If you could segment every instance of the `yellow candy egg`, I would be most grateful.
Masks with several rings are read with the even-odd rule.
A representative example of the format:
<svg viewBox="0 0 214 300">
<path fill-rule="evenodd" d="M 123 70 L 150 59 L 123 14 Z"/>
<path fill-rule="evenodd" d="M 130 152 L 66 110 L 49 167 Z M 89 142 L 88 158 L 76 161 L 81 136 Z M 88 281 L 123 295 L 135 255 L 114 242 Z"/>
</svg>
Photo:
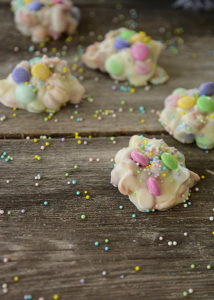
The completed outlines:
<svg viewBox="0 0 214 300">
<path fill-rule="evenodd" d="M 26 4 L 29 4 L 34 1 L 32 0 L 24 0 L 25 5 Z"/>
<path fill-rule="evenodd" d="M 133 35 L 130 40 L 131 44 L 134 44 L 138 42 L 143 42 L 143 41 L 146 36 L 145 32 L 140 32 L 140 33 Z"/>
<path fill-rule="evenodd" d="M 194 97 L 188 96 L 182 96 L 182 97 L 178 99 L 177 106 L 180 108 L 187 110 L 193 107 L 196 103 L 196 101 Z"/>
<path fill-rule="evenodd" d="M 38 78 L 42 80 L 46 80 L 50 75 L 50 71 L 47 65 L 40 63 L 33 65 L 33 66 L 31 70 L 32 76 Z"/>
</svg>

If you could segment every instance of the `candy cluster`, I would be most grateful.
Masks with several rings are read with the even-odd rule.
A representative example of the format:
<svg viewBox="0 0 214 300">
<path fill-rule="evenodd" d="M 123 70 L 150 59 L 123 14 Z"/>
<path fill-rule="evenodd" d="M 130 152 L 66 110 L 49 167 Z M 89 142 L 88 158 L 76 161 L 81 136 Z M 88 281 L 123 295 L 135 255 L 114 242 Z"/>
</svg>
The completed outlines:
<svg viewBox="0 0 214 300">
<path fill-rule="evenodd" d="M 173 137 L 183 143 L 191 143 L 196 141 L 197 146 L 203 149 L 212 149 L 214 146 L 214 82 L 208 82 L 203 84 L 199 89 L 192 89 L 188 90 L 183 88 L 179 88 L 173 91 L 174 92 L 165 99 L 165 107 L 162 111 L 160 115 L 160 121 L 161 123 L 169 133 L 173 135 Z"/>
<path fill-rule="evenodd" d="M 75 103 L 79 103 L 85 91 L 83 87 L 74 76 L 72 76 L 68 67 L 67 62 L 56 57 L 50 58 L 43 56 L 42 58 L 36 57 L 28 61 L 23 61 L 15 67 L 10 75 L 5 79 L 0 81 L 0 102 L 7 106 L 25 109 L 31 112 L 41 112 L 48 108 L 55 111 L 59 110 L 61 106 L 67 102 Z"/>
<path fill-rule="evenodd" d="M 165 210 L 174 206 L 187 200 L 189 196 L 189 189 L 200 179 L 199 176 L 185 167 L 185 157 L 176 148 L 170 147 L 162 140 L 152 139 L 148 139 L 142 136 L 132 136 L 129 143 L 129 146 L 120 150 L 116 155 L 115 160 L 115 167 L 112 171 L 111 176 L 111 181 L 113 185 L 118 187 L 119 191 L 123 194 L 129 196 L 129 198 L 139 210 L 148 212 L 152 210 Z"/>
<path fill-rule="evenodd" d="M 50 37 L 54 39 L 58 39 L 62 33 L 66 33 L 70 34 L 74 32 L 79 22 L 80 18 L 80 12 L 78 8 L 74 6 L 70 0 L 12 0 L 12 9 L 15 14 L 15 22 L 18 29 L 24 35 L 32 37 L 32 41 L 37 42 L 41 42 L 45 40 Z"/>
<path fill-rule="evenodd" d="M 138 32 L 124 28 L 120 28 L 120 29 L 112 31 L 106 34 L 104 41 L 95 43 L 87 48 L 82 58 L 84 63 L 90 68 L 94 69 L 98 69 L 104 72 L 108 72 L 111 77 L 118 80 L 128 80 L 133 86 L 141 86 L 150 82 L 155 85 L 161 84 L 168 80 L 168 75 L 161 67 L 157 66 L 157 61 L 163 48 L 162 43 L 153 40 L 143 32 Z"/>
</svg>

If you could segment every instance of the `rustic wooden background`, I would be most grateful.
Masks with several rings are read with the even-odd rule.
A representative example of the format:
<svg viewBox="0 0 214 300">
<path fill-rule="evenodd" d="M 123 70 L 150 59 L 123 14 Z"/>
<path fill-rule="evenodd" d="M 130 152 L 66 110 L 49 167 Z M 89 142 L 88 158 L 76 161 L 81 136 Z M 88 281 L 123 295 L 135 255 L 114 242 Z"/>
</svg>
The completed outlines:
<svg viewBox="0 0 214 300">
<path fill-rule="evenodd" d="M 105 74 L 84 69 L 83 73 L 74 72 L 75 75 L 84 77 L 83 81 L 92 102 L 85 100 L 77 109 L 69 105 L 54 116 L 52 120 L 43 122 L 47 114 L 32 114 L 19 110 L 15 111 L 0 105 L 0 117 L 5 115 L 7 119 L 0 123 L 0 152 L 6 152 L 14 158 L 10 163 L 0 159 L 0 209 L 5 212 L 0 217 L 0 282 L 2 286 L 0 290 L 0 299 L 55 299 L 65 300 L 78 299 L 144 299 L 148 300 L 183 299 L 183 292 L 187 292 L 187 299 L 214 299 L 214 292 L 213 215 L 213 173 L 214 158 L 213 151 L 207 153 L 199 149 L 194 145 L 182 145 L 166 134 L 158 122 L 157 113 L 162 107 L 164 98 L 176 87 L 195 87 L 206 81 L 213 81 L 214 67 L 214 21 L 212 13 L 191 13 L 170 9 L 171 1 L 89 1 L 83 0 L 78 2 L 83 16 L 79 31 L 71 43 L 66 43 L 65 39 L 47 44 L 48 55 L 55 46 L 59 52 L 67 45 L 66 58 L 72 66 L 80 48 L 86 46 L 110 29 L 125 25 L 131 18 L 131 9 L 137 9 L 137 28 L 145 31 L 155 39 L 171 42 L 172 46 L 167 46 L 160 59 L 160 63 L 169 73 L 171 80 L 165 85 L 146 91 L 142 88 L 136 89 L 135 93 L 123 92 L 118 89 L 125 83 L 117 84 L 117 91 L 112 90 L 113 81 Z M 170 146 L 174 145 L 186 155 L 187 166 L 205 178 L 198 185 L 199 191 L 193 191 L 190 206 L 186 208 L 180 205 L 166 212 L 158 212 L 147 214 L 136 211 L 135 207 L 110 184 L 110 173 L 113 165 L 112 158 L 121 147 L 126 146 L 130 137 L 133 133 L 142 133 L 151 137 L 163 137 Z M 9 9 L 9 1 L 0 0 L 0 78 L 4 78 L 19 60 L 33 56 L 27 49 L 32 45 L 29 39 L 22 36 L 15 30 L 12 15 Z M 41 152 L 40 146 L 45 144 L 44 139 L 35 144 L 33 139 L 45 135 L 51 137 L 50 146 Z M 74 135 L 77 131 L 82 137 L 82 141 L 87 140 L 88 144 L 78 145 Z M 103 115 L 101 121 L 93 117 L 97 110 L 110 111 Z M 38 173 L 42 174 L 39 186 L 35 186 L 35 177 Z M 177 241 L 177 246 L 168 246 L 169 241 Z M 41 162 L 34 159 L 36 154 L 41 155 Z M 90 200 L 85 200 L 85 189 L 90 196 Z M 145 115 L 138 110 L 140 106 L 144 107 Z M 76 180 L 75 186 L 66 182 Z M 99 247 L 94 246 L 94 241 L 99 241 Z M 177 35 L 175 30 L 181 32 L 181 27 L 184 33 Z M 83 118 L 82 122 L 75 121 L 78 117 Z M 90 31 L 95 32 L 95 36 L 89 36 Z M 14 53 L 14 47 L 19 47 L 19 51 Z M 80 197 L 76 195 L 76 191 L 81 191 Z M 86 215 L 86 220 L 81 219 L 82 214 Z M 65 177 L 65 172 L 69 172 L 69 177 Z M 105 238 L 109 239 L 109 243 L 105 244 Z M 120 205 L 124 206 L 123 210 L 118 209 Z M 139 271 L 134 270 L 136 266 L 140 267 Z M 173 44 L 179 38 L 180 43 Z M 89 158 L 93 158 L 94 162 L 89 162 Z M 132 219 L 132 214 L 136 214 L 136 218 Z M 78 68 L 83 66 L 78 61 Z M 122 107 L 124 112 L 117 112 Z M 108 245 L 109 251 L 103 250 Z M 187 291 L 193 289 L 192 295 Z M 44 201 L 49 202 L 45 207 Z M 91 139 L 84 138 L 91 135 Z M 31 139 L 25 140 L 28 135 Z"/>
</svg>

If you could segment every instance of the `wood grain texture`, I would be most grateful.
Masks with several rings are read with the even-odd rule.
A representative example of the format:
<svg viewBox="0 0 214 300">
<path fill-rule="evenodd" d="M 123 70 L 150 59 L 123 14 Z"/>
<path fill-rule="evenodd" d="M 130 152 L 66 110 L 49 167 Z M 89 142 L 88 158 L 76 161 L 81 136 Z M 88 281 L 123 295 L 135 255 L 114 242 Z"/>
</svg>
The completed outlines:
<svg viewBox="0 0 214 300">
<path fill-rule="evenodd" d="M 75 0 L 81 9 L 83 17 L 78 34 L 69 45 L 65 43 L 65 39 L 47 44 L 48 55 L 55 46 L 60 53 L 64 45 L 68 46 L 66 58 L 72 67 L 80 46 L 85 47 L 96 40 L 97 36 L 109 30 L 124 25 L 124 21 L 111 22 L 116 17 L 123 14 L 126 20 L 130 20 L 130 9 L 135 8 L 138 14 L 137 22 L 139 30 L 144 30 L 154 38 L 165 40 L 174 38 L 173 29 L 184 28 L 182 36 L 184 43 L 178 46 L 178 55 L 174 55 L 168 47 L 160 57 L 160 63 L 168 72 L 171 78 L 167 84 L 154 88 L 147 92 L 142 88 L 137 88 L 134 94 L 118 91 L 112 91 L 113 82 L 107 75 L 92 71 L 84 67 L 83 83 L 94 102 L 83 101 L 78 109 L 69 106 L 63 109 L 49 122 L 42 121 L 47 114 L 32 114 L 18 109 L 16 118 L 12 117 L 13 110 L 0 105 L 0 116 L 7 115 L 7 120 L 0 123 L 0 153 L 5 151 L 15 159 L 7 164 L 0 158 L 0 209 L 4 210 L 4 214 L 0 216 L 0 284 L 8 283 L 8 293 L 4 295 L 0 288 L 0 299 L 13 300 L 24 299 L 24 295 L 31 294 L 33 300 L 43 296 L 45 300 L 52 299 L 54 294 L 59 294 L 59 300 L 100 299 L 178 300 L 183 298 L 183 291 L 193 288 L 194 293 L 185 298 L 210 300 L 214 299 L 214 269 L 207 270 L 207 265 L 214 265 L 213 242 L 213 224 L 209 219 L 213 214 L 213 175 L 214 156 L 212 150 L 207 154 L 193 145 L 182 145 L 166 134 L 158 122 L 156 112 L 162 108 L 163 100 L 174 88 L 181 87 L 191 88 L 199 85 L 203 82 L 213 80 L 213 49 L 214 45 L 213 28 L 213 14 L 188 13 L 170 9 L 171 1 L 127 1 L 117 1 Z M 143 133 L 150 137 L 163 137 L 168 144 L 177 147 L 186 157 L 187 167 L 206 178 L 198 184 L 199 192 L 193 191 L 191 198 L 192 205 L 187 208 L 180 205 L 166 212 L 158 212 L 147 214 L 138 212 L 133 205 L 110 184 L 110 174 L 113 164 L 112 159 L 120 148 L 127 146 L 130 135 L 136 133 Z M 12 14 L 9 9 L 9 0 L 0 0 L 0 78 L 4 78 L 19 61 L 32 56 L 27 50 L 32 43 L 15 30 Z M 34 142 L 25 140 L 26 136 L 37 137 L 42 135 L 51 136 L 50 146 L 41 152 L 40 147 L 45 141 Z M 79 132 L 83 140 L 89 135 L 98 136 L 88 140 L 88 145 L 78 145 L 76 140 L 72 138 L 75 132 Z M 95 111 L 100 110 L 113 110 L 117 116 L 112 118 L 112 114 L 102 116 L 102 122 L 94 118 Z M 70 119 L 71 115 L 83 118 L 82 123 Z M 109 239 L 109 252 L 104 250 L 106 237 Z M 37 188 L 35 177 L 40 172 L 41 179 Z M 168 241 L 177 241 L 177 246 L 168 246 Z M 141 114 L 139 110 L 140 105 L 145 108 L 146 114 Z M 90 200 L 85 200 L 85 189 L 90 196 Z M 115 136 L 116 144 L 111 143 L 110 136 Z M 95 31 L 95 37 L 89 37 L 89 31 Z M 14 53 L 14 46 L 20 47 L 19 53 Z M 41 156 L 41 161 L 34 160 L 36 154 Z M 160 33 L 161 26 L 166 29 L 166 33 Z M 86 220 L 81 220 L 81 214 L 86 214 Z M 9 263 L 3 263 L 3 258 L 9 258 Z M 95 241 L 101 242 L 99 247 L 94 246 Z M 20 281 L 14 282 L 14 276 L 18 276 Z M 136 265 L 140 266 L 140 271 L 135 271 Z M 76 180 L 75 185 L 66 182 Z M 126 105 L 121 105 L 122 100 L 126 101 Z M 190 264 L 195 264 L 195 268 L 191 269 Z M 89 163 L 89 158 L 94 158 L 93 162 Z M 69 177 L 65 177 L 65 172 L 69 172 Z M 80 196 L 76 196 L 76 191 L 80 191 Z M 123 210 L 118 209 L 120 205 L 124 206 Z M 48 201 L 48 205 L 44 206 L 44 201 Z M 184 237 L 184 232 L 188 232 L 188 236 Z M 123 113 L 117 112 L 122 107 Z M 136 219 L 131 218 L 134 212 Z M 78 71 L 73 73 L 79 77 Z M 78 110 L 78 116 L 73 113 Z M 65 142 L 60 141 L 65 136 Z M 78 169 L 73 168 L 77 163 Z M 145 120 L 143 125 L 141 119 Z"/>
<path fill-rule="evenodd" d="M 39 153 L 39 148 L 44 142 L 35 143 L 31 141 L 13 140 L 0 140 L 1 150 L 6 151 L 15 159 L 8 164 L 1 160 L 0 177 L 0 207 L 6 211 L 0 218 L 1 237 L 0 241 L 1 259 L 8 256 L 9 262 L 1 265 L 0 282 L 8 282 L 9 291 L 5 299 L 23 299 L 23 294 L 32 294 L 34 300 L 41 296 L 50 299 L 55 293 L 60 295 L 60 299 L 128 299 L 132 298 L 137 299 L 180 299 L 184 290 L 194 288 L 193 299 L 212 299 L 214 295 L 213 285 L 214 277 L 213 269 L 207 271 L 206 266 L 212 263 L 214 258 L 212 233 L 213 225 L 209 220 L 213 206 L 213 176 L 207 172 L 214 161 L 212 153 L 203 156 L 203 174 L 197 159 L 203 154 L 193 146 L 182 146 L 166 135 L 165 140 L 170 145 L 175 145 L 188 157 L 187 166 L 192 170 L 206 176 L 205 181 L 198 184 L 199 192 L 193 192 L 191 199 L 192 204 L 188 209 L 180 205 L 166 212 L 157 212 L 148 214 L 137 212 L 134 206 L 110 184 L 110 174 L 113 164 L 111 160 L 119 149 L 128 144 L 129 137 L 116 137 L 117 144 L 113 145 L 109 138 L 93 138 L 88 145 L 77 145 L 76 140 L 68 139 L 63 142 L 57 139 L 50 140 L 50 147 Z M 41 173 L 41 180 L 36 188 L 34 176 Z M 109 252 L 104 252 L 105 238 L 109 239 Z M 34 154 L 41 153 L 42 159 L 38 161 L 34 160 Z M 99 158 L 101 162 L 89 162 L 90 157 Z M 77 180 L 76 185 L 67 185 L 68 180 Z M 168 246 L 168 241 L 177 241 L 177 246 Z M 86 200 L 84 194 L 86 189 L 92 198 Z M 19 282 L 13 283 L 13 276 L 19 276 Z M 142 269 L 137 273 L 134 268 L 137 264 Z M 95 241 L 101 242 L 99 248 L 93 245 Z M 190 269 L 190 264 L 196 264 L 195 270 Z M 86 214 L 86 220 L 81 220 L 81 214 Z M 74 171 L 73 164 L 78 164 L 79 168 Z M 104 270 L 108 273 L 105 277 L 101 275 Z M 76 196 L 76 190 L 81 192 L 81 196 Z M 81 278 L 85 278 L 85 284 L 80 283 Z M 24 207 L 26 211 L 24 215 L 20 212 Z M 136 219 L 132 219 L 132 213 L 136 213 Z M 65 178 L 65 172 L 69 172 L 70 176 Z M 120 210 L 118 205 L 123 205 L 124 209 Z M 43 201 L 48 201 L 48 205 L 44 206 Z M 184 232 L 188 232 L 188 237 L 184 237 Z M 164 240 L 160 241 L 159 236 L 163 236 Z M 5 180 L 11 180 L 8 185 Z M 6 214 L 11 210 L 11 216 Z"/>
<path fill-rule="evenodd" d="M 0 124 L 0 137 L 16 137 L 24 134 L 33 136 L 43 134 L 56 136 L 64 134 L 70 135 L 78 131 L 82 134 L 90 133 L 101 136 L 116 134 L 131 134 L 142 130 L 146 132 L 164 132 L 155 113 L 151 113 L 151 109 L 161 110 L 166 96 L 177 86 L 190 88 L 199 86 L 201 82 L 213 80 L 213 57 L 212 50 L 214 46 L 214 38 L 212 34 L 204 34 L 213 31 L 213 21 L 212 14 L 206 14 L 206 19 L 197 14 L 188 14 L 178 10 L 162 9 L 160 14 L 160 4 L 153 5 L 152 15 L 149 11 L 148 4 L 138 1 L 136 5 L 138 16 L 138 30 L 144 30 L 154 38 L 167 40 L 170 32 L 179 27 L 184 28 L 184 44 L 179 46 L 179 55 L 175 55 L 168 48 L 163 52 L 158 63 L 165 68 L 172 79 L 167 84 L 157 87 L 153 87 L 151 91 L 146 91 L 142 88 L 136 88 L 136 92 L 132 94 L 118 90 L 112 91 L 113 80 L 106 74 L 90 70 L 84 67 L 84 78 L 82 82 L 86 88 L 88 95 L 92 96 L 94 100 L 93 104 L 86 102 L 80 104 L 77 117 L 84 118 L 82 123 L 70 120 L 70 116 L 74 113 L 74 108 L 70 105 L 58 113 L 55 118 L 58 122 L 51 121 L 47 123 L 43 121 L 46 114 L 32 114 L 21 110 L 17 111 L 17 117 L 13 119 L 11 109 L 0 105 L 2 115 L 7 115 L 7 121 Z M 115 9 L 116 4 L 100 5 L 82 4 L 82 22 L 79 28 L 79 33 L 68 46 L 66 58 L 72 67 L 73 59 L 78 53 L 78 46 L 84 47 L 94 42 L 99 34 L 105 34 L 108 30 L 124 25 L 124 20 L 113 25 L 112 20 L 119 15 L 124 15 L 126 20 L 130 18 L 130 12 L 131 4 L 122 6 L 120 10 Z M 0 78 L 4 78 L 20 60 L 32 57 L 32 54 L 28 52 L 28 48 L 32 45 L 31 41 L 17 32 L 14 26 L 12 13 L 4 6 L 0 6 L 1 34 L 0 38 L 4 46 L 0 48 Z M 100 109 L 105 110 L 114 110 L 117 114 L 117 118 L 105 117 L 101 122 L 94 118 L 95 111 Z M 54 46 L 60 53 L 66 39 L 60 41 L 47 44 L 48 52 L 51 56 L 51 50 Z M 121 100 L 127 101 L 123 113 L 117 113 L 121 105 Z M 140 105 L 144 107 L 147 113 L 143 117 L 139 110 Z M 88 31 L 95 31 L 95 37 L 88 37 Z M 160 26 L 166 29 L 165 35 L 159 32 Z M 15 54 L 13 50 L 15 46 L 19 46 L 20 51 Z M 79 36 L 85 36 L 85 41 L 79 41 Z M 129 108 L 134 108 L 134 113 L 129 113 Z M 105 15 L 105 22 L 102 22 L 102 15 Z M 140 123 L 141 118 L 145 119 L 144 124 Z M 74 72 L 78 77 L 83 74 Z M 189 58 L 192 54 L 196 58 Z M 93 81 L 97 77 L 99 81 Z M 118 88 L 125 84 L 121 83 Z M 38 45 L 37 49 L 41 50 Z"/>
</svg>

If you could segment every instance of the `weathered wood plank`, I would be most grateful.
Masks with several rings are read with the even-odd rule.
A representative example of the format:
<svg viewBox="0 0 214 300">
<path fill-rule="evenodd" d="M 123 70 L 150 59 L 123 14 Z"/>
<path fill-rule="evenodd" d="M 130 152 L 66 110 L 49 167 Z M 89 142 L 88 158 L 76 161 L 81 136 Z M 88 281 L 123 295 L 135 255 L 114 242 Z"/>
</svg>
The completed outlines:
<svg viewBox="0 0 214 300">
<path fill-rule="evenodd" d="M 165 86 L 155 87 L 147 93 L 143 88 L 137 88 L 134 94 L 118 91 L 112 91 L 113 82 L 107 75 L 85 69 L 83 83 L 87 90 L 87 94 L 95 98 L 93 103 L 82 103 L 74 120 L 70 120 L 70 116 L 74 113 L 74 108 L 69 106 L 58 113 L 54 118 L 59 120 L 56 124 L 53 120 L 46 123 L 42 121 L 47 114 L 37 115 L 18 110 L 16 119 L 12 117 L 13 110 L 0 105 L 0 115 L 6 115 L 8 119 L 0 124 L 0 137 L 9 137 L 23 135 L 37 135 L 46 134 L 54 136 L 61 135 L 71 135 L 77 131 L 83 134 L 92 133 L 97 135 L 130 134 L 143 130 L 147 132 L 163 132 L 163 128 L 158 124 L 156 113 L 151 113 L 151 109 L 161 110 L 163 103 L 163 99 L 175 88 L 179 86 L 190 87 L 199 86 L 201 82 L 213 80 L 213 57 L 212 50 L 214 46 L 214 39 L 212 35 L 203 36 L 199 38 L 202 34 L 213 31 L 213 21 L 212 14 L 206 14 L 206 19 L 197 14 L 189 14 L 164 8 L 160 11 L 159 4 L 155 5 L 151 13 L 149 4 L 143 4 L 139 1 L 136 5 L 138 16 L 137 21 L 139 29 L 143 29 L 157 39 L 167 39 L 167 34 L 159 32 L 160 27 L 164 27 L 167 32 L 171 32 L 176 28 L 180 27 L 184 28 L 184 45 L 179 46 L 179 55 L 174 55 L 169 49 L 164 51 L 160 59 L 160 63 L 169 73 L 171 79 Z M 112 24 L 113 18 L 123 13 L 125 20 L 131 19 L 129 12 L 133 4 L 123 5 L 120 10 L 114 9 L 115 5 L 99 5 L 95 6 L 90 4 L 82 6 L 83 21 L 79 28 L 79 33 L 68 46 L 66 58 L 72 67 L 74 57 L 78 52 L 78 48 L 80 44 L 85 47 L 96 39 L 88 36 L 88 31 L 95 31 L 95 36 L 103 34 L 109 29 L 124 25 L 124 21 Z M 33 55 L 27 51 L 32 44 L 28 38 L 24 37 L 15 30 L 12 13 L 4 6 L 0 6 L 1 34 L 2 46 L 0 50 L 0 77 L 4 78 L 15 64 L 24 58 L 29 58 Z M 107 109 L 116 111 L 117 117 L 108 116 L 99 121 L 93 117 L 95 112 L 100 109 Z M 49 55 L 54 46 L 60 51 L 66 43 L 62 40 L 47 45 Z M 117 113 L 121 105 L 121 100 L 127 101 L 123 113 Z M 140 105 L 145 108 L 146 114 L 142 115 L 139 111 Z M 15 54 L 13 50 L 15 46 L 20 46 L 20 51 Z M 84 41 L 79 41 L 79 36 L 86 36 Z M 75 122 L 77 117 L 83 118 L 82 122 Z M 196 58 L 190 58 L 188 54 L 194 54 Z M 134 108 L 134 112 L 130 113 L 129 108 Z M 145 120 L 144 124 L 140 123 L 141 118 Z M 105 14 L 105 22 L 101 21 Z M 100 81 L 94 81 L 96 76 Z M 80 76 L 79 72 L 73 74 Z M 91 17 L 92 13 L 96 16 Z"/>
<path fill-rule="evenodd" d="M 111 159 L 120 148 L 127 145 L 129 137 L 116 137 L 116 145 L 108 138 L 92 138 L 87 145 L 78 145 L 75 139 L 66 139 L 63 143 L 58 139 L 50 140 L 50 145 L 43 152 L 39 150 L 44 141 L 37 142 L 20 140 L 0 140 L 0 149 L 13 156 L 14 160 L 8 163 L 0 159 L 0 206 L 5 212 L 0 218 L 0 259 L 9 258 L 9 262 L 1 265 L 0 282 L 8 284 L 9 291 L 4 299 L 23 299 L 24 294 L 31 294 L 34 300 L 41 296 L 51 300 L 53 294 L 58 294 L 62 300 L 79 299 L 142 299 L 181 299 L 183 291 L 194 289 L 193 299 L 213 299 L 214 295 L 213 283 L 214 279 L 213 269 L 207 270 L 206 266 L 213 263 L 213 240 L 212 235 L 213 225 L 208 218 L 212 216 L 213 200 L 213 175 L 206 170 L 212 170 L 214 157 L 211 151 L 208 155 L 191 145 L 183 146 L 166 135 L 165 140 L 168 144 L 176 146 L 187 156 L 187 167 L 207 178 L 198 184 L 199 191 L 192 193 L 191 199 L 192 205 L 186 209 L 180 205 L 166 212 L 157 212 L 148 214 L 137 212 L 134 206 L 110 184 L 110 173 L 113 163 Z M 38 173 L 42 174 L 39 186 L 35 187 L 35 177 Z M 104 252 L 105 238 L 109 239 L 109 252 Z M 41 154 L 42 160 L 37 162 L 34 158 L 34 154 Z M 177 246 L 168 246 L 168 241 L 177 241 Z M 84 194 L 86 189 L 92 198 L 86 200 Z M 76 180 L 76 185 L 67 185 L 68 180 Z M 142 269 L 137 273 L 134 268 L 137 264 Z M 13 276 L 19 276 L 19 282 L 13 282 Z M 86 220 L 81 220 L 81 214 L 86 214 Z M 95 241 L 101 242 L 99 247 L 94 246 Z M 136 213 L 136 219 L 132 219 L 132 213 Z M 76 197 L 76 191 L 80 191 L 81 195 Z M 195 269 L 190 268 L 190 264 L 195 264 Z M 123 205 L 124 209 L 120 210 L 118 205 Z M 90 157 L 94 158 L 94 162 L 89 162 Z M 44 206 L 43 201 L 48 201 L 48 205 Z M 107 272 L 107 276 L 102 276 L 103 271 Z M 65 177 L 65 172 L 69 172 L 69 177 Z M 79 169 L 72 168 L 76 163 Z M 80 283 L 81 278 L 85 280 L 84 284 Z M 19 211 L 26 209 L 24 215 Z M 188 232 L 188 236 L 184 237 L 184 232 Z M 96 163 L 96 157 L 101 160 Z M 158 240 L 163 235 L 163 241 Z"/>
</svg>

